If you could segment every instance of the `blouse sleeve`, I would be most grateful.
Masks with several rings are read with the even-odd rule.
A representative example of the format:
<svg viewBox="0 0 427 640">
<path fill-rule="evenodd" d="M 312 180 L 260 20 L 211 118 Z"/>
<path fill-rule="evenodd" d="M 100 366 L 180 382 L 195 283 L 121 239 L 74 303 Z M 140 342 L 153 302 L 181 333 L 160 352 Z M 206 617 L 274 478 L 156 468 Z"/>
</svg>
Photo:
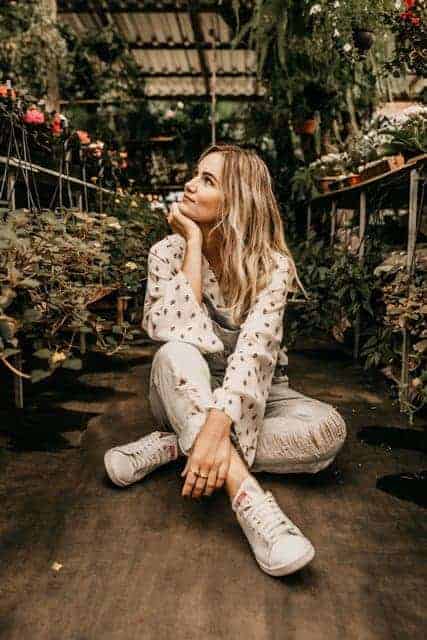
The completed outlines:
<svg viewBox="0 0 427 640">
<path fill-rule="evenodd" d="M 192 287 L 184 272 L 173 268 L 172 261 L 165 256 L 160 255 L 158 244 L 151 248 L 148 258 L 146 291 L 144 303 L 142 326 L 152 340 L 164 342 L 172 340 L 181 341 L 193 344 L 203 353 L 214 353 L 224 350 L 224 345 L 214 332 L 212 321 L 204 305 L 199 304 Z"/>
<path fill-rule="evenodd" d="M 242 326 L 234 352 L 227 358 L 227 366 L 222 386 L 213 391 L 214 400 L 211 406 L 224 412 L 232 419 L 234 424 L 238 424 L 247 412 L 253 420 L 261 420 L 264 416 L 266 402 L 269 392 L 283 334 L 283 317 L 291 279 L 288 259 L 282 255 L 283 261 L 274 272 L 270 284 L 260 293 Z"/>
</svg>

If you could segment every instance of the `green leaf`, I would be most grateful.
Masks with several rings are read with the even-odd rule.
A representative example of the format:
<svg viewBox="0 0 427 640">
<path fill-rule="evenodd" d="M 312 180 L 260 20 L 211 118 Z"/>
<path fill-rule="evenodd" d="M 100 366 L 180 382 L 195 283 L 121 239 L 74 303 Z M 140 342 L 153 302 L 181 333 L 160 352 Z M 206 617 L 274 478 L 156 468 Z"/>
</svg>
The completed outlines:
<svg viewBox="0 0 427 640">
<path fill-rule="evenodd" d="M 41 284 L 38 280 L 27 278 L 19 282 L 17 286 L 25 288 L 36 288 L 42 285 Z"/>
<path fill-rule="evenodd" d="M 62 367 L 67 369 L 76 370 L 81 370 L 82 368 L 82 360 L 77 358 L 68 358 L 62 363 Z"/>
<path fill-rule="evenodd" d="M 47 370 L 36 369 L 31 371 L 31 382 L 34 383 L 38 382 L 48 377 L 52 374 L 52 371 L 48 370 Z"/>
<path fill-rule="evenodd" d="M 51 357 L 52 353 L 49 349 L 44 348 L 36 351 L 32 354 L 36 357 L 42 359 L 48 359 Z"/>
<path fill-rule="evenodd" d="M 29 323 L 38 322 L 42 317 L 42 312 L 36 309 L 25 309 L 24 313 L 22 318 L 24 323 Z"/>
</svg>

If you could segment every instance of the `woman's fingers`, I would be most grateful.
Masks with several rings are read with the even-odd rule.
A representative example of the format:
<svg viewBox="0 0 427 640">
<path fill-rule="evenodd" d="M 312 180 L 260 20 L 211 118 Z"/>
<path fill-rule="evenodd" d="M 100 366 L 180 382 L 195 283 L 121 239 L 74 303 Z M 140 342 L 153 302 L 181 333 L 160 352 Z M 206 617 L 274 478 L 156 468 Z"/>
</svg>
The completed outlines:
<svg viewBox="0 0 427 640">
<path fill-rule="evenodd" d="M 203 477 L 199 476 L 193 488 L 193 490 L 191 496 L 193 498 L 200 498 L 206 485 L 208 478 Z"/>
<path fill-rule="evenodd" d="M 206 480 L 206 483 L 204 489 L 204 495 L 208 496 L 212 495 L 212 494 L 215 489 L 216 484 L 217 480 L 218 469 L 215 465 L 214 467 L 212 467 Z"/>
<path fill-rule="evenodd" d="M 187 474 L 185 483 L 184 484 L 181 496 L 187 496 L 191 495 L 193 488 L 196 483 L 198 476 L 196 476 L 190 469 Z"/>
</svg>

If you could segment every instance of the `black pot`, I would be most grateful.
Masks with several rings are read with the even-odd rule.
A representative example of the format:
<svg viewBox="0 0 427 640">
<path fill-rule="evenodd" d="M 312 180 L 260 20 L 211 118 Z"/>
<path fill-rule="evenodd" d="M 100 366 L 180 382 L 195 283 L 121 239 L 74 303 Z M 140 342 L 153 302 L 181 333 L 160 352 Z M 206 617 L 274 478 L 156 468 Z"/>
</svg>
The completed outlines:
<svg viewBox="0 0 427 640">
<path fill-rule="evenodd" d="M 357 29 L 353 29 L 353 40 L 356 47 L 360 52 L 367 52 L 372 46 L 374 42 L 374 35 L 372 31 L 364 29 L 359 29 L 355 28 Z"/>
</svg>

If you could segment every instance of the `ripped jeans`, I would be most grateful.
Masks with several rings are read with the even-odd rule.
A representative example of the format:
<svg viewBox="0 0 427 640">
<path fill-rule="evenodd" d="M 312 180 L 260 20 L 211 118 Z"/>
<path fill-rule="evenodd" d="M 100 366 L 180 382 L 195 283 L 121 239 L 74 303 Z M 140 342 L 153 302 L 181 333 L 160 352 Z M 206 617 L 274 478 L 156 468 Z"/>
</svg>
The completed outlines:
<svg viewBox="0 0 427 640">
<path fill-rule="evenodd" d="M 287 376 L 273 380 L 267 401 L 263 424 L 259 432 L 255 459 L 250 472 L 293 473 L 303 472 L 315 473 L 327 467 L 333 460 L 344 443 L 346 436 L 346 426 L 343 418 L 332 405 L 303 395 L 289 387 Z M 175 431 L 181 451 L 187 456 L 199 432 L 207 420 L 209 409 L 205 409 L 212 399 L 212 391 L 221 385 L 225 370 L 213 370 L 206 357 L 192 344 L 176 341 L 171 341 L 163 344 L 154 355 L 150 375 L 149 399 L 152 412 L 160 428 Z M 242 455 L 237 437 L 232 430 L 231 435 L 236 450 Z"/>
</svg>

